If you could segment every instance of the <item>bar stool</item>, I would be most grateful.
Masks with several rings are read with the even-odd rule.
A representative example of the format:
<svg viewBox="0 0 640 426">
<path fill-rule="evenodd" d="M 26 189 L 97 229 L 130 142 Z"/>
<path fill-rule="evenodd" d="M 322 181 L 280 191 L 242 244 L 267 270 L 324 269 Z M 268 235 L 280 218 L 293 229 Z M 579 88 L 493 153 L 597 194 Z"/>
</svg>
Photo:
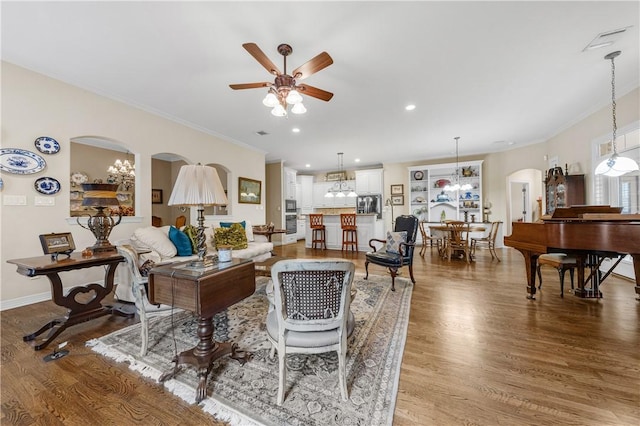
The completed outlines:
<svg viewBox="0 0 640 426">
<path fill-rule="evenodd" d="M 340 214 L 342 233 L 342 250 L 348 249 L 351 247 L 353 251 L 358 251 L 357 231 L 356 220 L 356 213 L 342 213 Z"/>
<path fill-rule="evenodd" d="M 325 225 L 323 223 L 323 214 L 309 214 L 310 228 L 312 232 L 312 248 L 315 249 L 317 244 L 319 244 L 321 249 L 326 249 L 325 229 Z"/>
<path fill-rule="evenodd" d="M 542 281 L 540 269 L 540 265 L 548 265 L 557 269 L 559 275 L 561 290 L 561 298 L 564 294 L 564 278 L 566 270 L 570 270 L 571 288 L 574 289 L 574 269 L 578 266 L 575 257 L 569 256 L 563 253 L 551 253 L 549 254 L 541 254 L 538 258 L 537 274 L 539 281 L 539 289 L 542 285 Z"/>
</svg>

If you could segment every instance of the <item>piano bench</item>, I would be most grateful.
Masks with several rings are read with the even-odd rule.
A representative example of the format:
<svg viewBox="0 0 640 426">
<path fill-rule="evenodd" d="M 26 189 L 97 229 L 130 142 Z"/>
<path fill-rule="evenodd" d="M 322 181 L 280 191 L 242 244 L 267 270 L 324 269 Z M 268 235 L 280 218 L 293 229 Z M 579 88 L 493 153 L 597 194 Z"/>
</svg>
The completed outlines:
<svg viewBox="0 0 640 426">
<path fill-rule="evenodd" d="M 538 257 L 537 267 L 537 271 L 539 282 L 538 288 L 540 289 L 542 285 L 542 281 L 540 269 L 541 265 L 548 265 L 557 269 L 559 275 L 561 290 L 561 298 L 564 294 L 564 278 L 566 270 L 569 270 L 571 282 L 571 288 L 574 289 L 574 270 L 577 266 L 576 259 L 563 253 L 550 253 L 546 254 L 543 254 Z"/>
</svg>

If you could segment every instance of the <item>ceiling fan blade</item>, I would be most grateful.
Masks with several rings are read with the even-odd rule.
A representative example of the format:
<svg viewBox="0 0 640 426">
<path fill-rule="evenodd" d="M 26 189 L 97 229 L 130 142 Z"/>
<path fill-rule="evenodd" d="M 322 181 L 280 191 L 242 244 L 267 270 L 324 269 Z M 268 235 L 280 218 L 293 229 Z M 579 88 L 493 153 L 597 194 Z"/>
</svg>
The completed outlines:
<svg viewBox="0 0 640 426">
<path fill-rule="evenodd" d="M 322 52 L 304 64 L 294 70 L 291 75 L 296 79 L 299 80 L 306 78 L 315 73 L 327 67 L 333 63 L 331 56 L 326 52 Z"/>
<path fill-rule="evenodd" d="M 333 97 L 333 93 L 311 86 L 305 84 L 297 85 L 298 90 L 303 94 L 313 97 L 317 98 L 324 101 L 329 101 Z"/>
<path fill-rule="evenodd" d="M 282 74 L 278 68 L 264 53 L 255 43 L 246 43 L 241 45 L 270 73 L 276 76 Z"/>
<path fill-rule="evenodd" d="M 229 87 L 235 90 L 247 89 L 258 88 L 269 87 L 273 84 L 272 83 L 264 82 L 259 82 L 261 83 L 257 83 L 235 84 L 230 84 Z"/>
</svg>

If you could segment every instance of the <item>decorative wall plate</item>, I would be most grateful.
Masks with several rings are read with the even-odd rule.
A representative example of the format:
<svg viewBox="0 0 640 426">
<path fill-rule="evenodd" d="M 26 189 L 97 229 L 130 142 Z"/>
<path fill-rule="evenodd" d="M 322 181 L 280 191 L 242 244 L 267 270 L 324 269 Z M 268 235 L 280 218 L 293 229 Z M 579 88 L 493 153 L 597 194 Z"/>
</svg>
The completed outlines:
<svg viewBox="0 0 640 426">
<path fill-rule="evenodd" d="M 422 180 L 424 178 L 424 174 L 423 171 L 417 170 L 419 171 L 415 171 L 413 175 L 414 176 L 414 180 Z"/>
<path fill-rule="evenodd" d="M 43 136 L 36 139 L 34 143 L 37 149 L 41 152 L 47 154 L 55 154 L 59 152 L 60 146 L 58 142 L 54 139 L 46 136 Z"/>
<path fill-rule="evenodd" d="M 42 177 L 37 179 L 34 184 L 35 188 L 39 193 L 47 195 L 51 195 L 55 194 L 59 192 L 61 188 L 60 182 L 56 179 L 51 177 Z"/>
<path fill-rule="evenodd" d="M 33 174 L 39 172 L 45 168 L 46 164 L 45 160 L 39 155 L 27 150 L 12 148 L 4 148 L 0 150 L 0 170 L 15 174 Z"/>
</svg>

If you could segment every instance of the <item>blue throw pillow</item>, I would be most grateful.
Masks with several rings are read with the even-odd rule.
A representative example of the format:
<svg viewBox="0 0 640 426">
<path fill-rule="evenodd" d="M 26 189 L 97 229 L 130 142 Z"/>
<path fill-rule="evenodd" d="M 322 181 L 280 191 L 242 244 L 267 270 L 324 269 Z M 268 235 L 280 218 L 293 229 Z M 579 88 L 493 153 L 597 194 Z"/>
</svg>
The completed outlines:
<svg viewBox="0 0 640 426">
<path fill-rule="evenodd" d="M 246 221 L 241 221 L 243 222 L 220 222 L 220 227 L 225 228 L 230 228 L 233 223 L 238 223 L 243 227 L 241 228 L 246 229 Z"/>
<path fill-rule="evenodd" d="M 177 251 L 177 256 L 192 256 L 192 247 L 191 242 L 188 236 L 184 233 L 173 226 L 171 226 L 169 232 L 169 238 L 176 247 Z"/>
</svg>

